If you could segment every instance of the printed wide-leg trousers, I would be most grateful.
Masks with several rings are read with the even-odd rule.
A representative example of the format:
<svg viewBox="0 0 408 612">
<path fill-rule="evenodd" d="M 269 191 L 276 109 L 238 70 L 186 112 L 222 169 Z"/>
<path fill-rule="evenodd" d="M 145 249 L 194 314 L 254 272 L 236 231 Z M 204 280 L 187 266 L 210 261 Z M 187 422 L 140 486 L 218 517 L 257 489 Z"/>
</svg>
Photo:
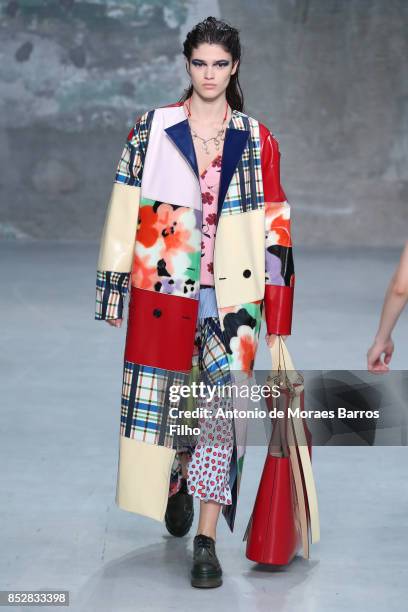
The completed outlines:
<svg viewBox="0 0 408 612">
<path fill-rule="evenodd" d="M 207 416 L 201 416 L 195 424 L 201 429 L 195 444 L 181 449 L 189 455 L 187 482 L 188 492 L 198 498 L 205 501 L 213 501 L 227 505 L 232 504 L 231 491 L 229 482 L 230 474 L 230 465 L 234 444 L 234 425 L 232 417 L 224 415 L 228 410 L 232 410 L 232 402 L 228 396 L 224 397 L 220 394 L 216 394 L 209 402 L 206 397 L 198 397 L 195 403 L 195 408 L 202 410 L 207 409 Z M 230 374 L 228 358 L 218 317 L 207 317 L 197 321 L 193 355 L 193 366 L 198 372 L 200 381 L 212 386 L 227 384 L 230 380 Z M 181 464 L 177 454 L 172 468 L 169 496 L 173 495 L 180 489 L 182 475 Z"/>
</svg>

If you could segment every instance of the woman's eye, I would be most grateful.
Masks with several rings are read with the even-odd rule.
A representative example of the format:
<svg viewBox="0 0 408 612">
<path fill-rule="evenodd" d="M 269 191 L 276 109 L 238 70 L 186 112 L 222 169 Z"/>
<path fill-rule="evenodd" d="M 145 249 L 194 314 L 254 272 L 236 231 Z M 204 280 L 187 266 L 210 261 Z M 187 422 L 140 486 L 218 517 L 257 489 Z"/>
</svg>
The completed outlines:
<svg viewBox="0 0 408 612">
<path fill-rule="evenodd" d="M 228 63 L 224 63 L 226 62 L 219 64 L 215 64 L 215 67 L 222 68 L 228 66 Z M 192 62 L 195 67 L 203 67 L 204 65 L 205 64 Z"/>
</svg>

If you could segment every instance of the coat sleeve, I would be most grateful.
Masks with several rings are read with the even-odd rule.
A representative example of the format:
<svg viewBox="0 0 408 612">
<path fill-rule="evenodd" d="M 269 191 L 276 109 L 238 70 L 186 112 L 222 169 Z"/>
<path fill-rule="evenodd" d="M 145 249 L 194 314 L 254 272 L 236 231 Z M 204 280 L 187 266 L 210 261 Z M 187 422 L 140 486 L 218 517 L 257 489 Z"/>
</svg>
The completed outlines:
<svg viewBox="0 0 408 612">
<path fill-rule="evenodd" d="M 135 123 L 128 135 L 118 164 L 112 189 L 105 215 L 105 219 L 100 242 L 97 267 L 95 317 L 96 320 L 119 319 L 123 316 L 124 300 L 128 293 L 129 281 L 133 260 L 141 193 L 141 182 L 148 137 L 149 122 L 151 118 L 149 111 L 136 119 Z"/>
<path fill-rule="evenodd" d="M 268 334 L 287 335 L 291 334 L 295 277 L 290 224 L 290 217 L 291 209 L 280 181 L 280 153 L 278 141 L 264 125 L 260 124 L 261 160 L 265 207 L 265 278 L 264 313 Z"/>
</svg>

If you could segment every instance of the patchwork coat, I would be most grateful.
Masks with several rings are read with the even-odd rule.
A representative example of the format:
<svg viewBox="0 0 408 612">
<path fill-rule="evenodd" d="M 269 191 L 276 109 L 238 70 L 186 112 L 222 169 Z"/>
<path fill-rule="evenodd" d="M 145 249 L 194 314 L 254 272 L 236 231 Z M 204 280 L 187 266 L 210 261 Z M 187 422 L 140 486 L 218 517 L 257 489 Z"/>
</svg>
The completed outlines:
<svg viewBox="0 0 408 612">
<path fill-rule="evenodd" d="M 201 252 L 202 204 L 196 155 L 183 104 L 176 103 L 147 111 L 137 119 L 129 133 L 118 164 L 101 237 L 97 269 L 95 318 L 101 320 L 123 318 L 125 298 L 129 295 L 129 308 L 123 368 L 116 503 L 122 509 L 163 521 L 169 493 L 169 479 L 176 460 L 176 446 L 170 426 L 174 421 L 168 386 L 183 382 L 192 369 L 193 342 L 198 316 Z M 295 280 L 290 227 L 290 207 L 280 181 L 280 154 L 278 141 L 264 124 L 242 112 L 234 109 L 226 131 L 222 159 L 214 254 L 214 277 L 217 308 L 231 372 L 246 374 L 253 369 L 259 338 L 261 319 L 265 319 L 268 333 L 287 335 L 291 334 L 294 285 Z M 230 484 L 234 504 L 223 507 L 223 513 L 232 532 L 246 445 L 235 443 L 231 466 Z"/>
</svg>

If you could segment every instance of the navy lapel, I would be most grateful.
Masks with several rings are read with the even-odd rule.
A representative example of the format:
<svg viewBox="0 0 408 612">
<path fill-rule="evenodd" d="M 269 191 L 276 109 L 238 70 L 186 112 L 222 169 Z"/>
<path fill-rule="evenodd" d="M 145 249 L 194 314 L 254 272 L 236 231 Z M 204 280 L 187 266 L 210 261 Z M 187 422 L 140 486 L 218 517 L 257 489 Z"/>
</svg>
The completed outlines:
<svg viewBox="0 0 408 612">
<path fill-rule="evenodd" d="M 193 142 L 187 118 L 166 128 L 164 128 L 166 132 L 177 147 L 186 159 L 199 180 L 199 173 L 197 161 Z"/>
<path fill-rule="evenodd" d="M 220 182 L 217 210 L 217 224 L 220 215 L 225 197 L 232 178 L 248 141 L 249 134 L 249 130 L 236 127 L 238 123 L 236 119 L 238 115 L 237 111 L 233 109 L 230 121 L 226 130 L 222 158 Z M 190 130 L 189 124 L 187 118 L 166 128 L 165 131 L 185 158 L 199 181 L 199 172 L 194 145 Z"/>
</svg>

